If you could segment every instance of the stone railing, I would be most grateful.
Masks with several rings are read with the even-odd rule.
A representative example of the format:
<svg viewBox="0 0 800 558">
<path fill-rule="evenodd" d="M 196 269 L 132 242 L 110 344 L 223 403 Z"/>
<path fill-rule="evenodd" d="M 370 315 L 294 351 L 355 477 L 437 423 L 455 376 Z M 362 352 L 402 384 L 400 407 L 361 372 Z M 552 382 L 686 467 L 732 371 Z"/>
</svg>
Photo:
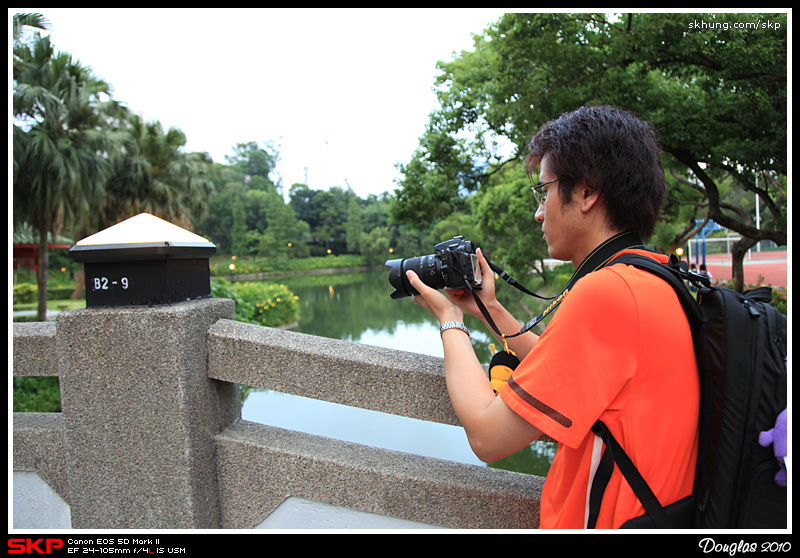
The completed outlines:
<svg viewBox="0 0 800 558">
<path fill-rule="evenodd" d="M 459 425 L 447 397 L 441 359 L 235 322 L 233 301 L 222 299 L 205 299 L 176 304 L 148 307 L 90 308 L 61 313 L 55 323 L 14 324 L 13 369 L 14 376 L 59 376 L 62 413 L 15 413 L 13 418 L 14 528 L 66 526 L 84 529 L 232 529 L 312 527 L 420 527 L 513 529 L 537 527 L 543 478 L 330 439 L 241 420 L 240 384 L 434 422 Z M 37 495 L 42 485 L 63 503 L 58 511 Z M 337 524 L 332 517 L 349 518 Z"/>
</svg>

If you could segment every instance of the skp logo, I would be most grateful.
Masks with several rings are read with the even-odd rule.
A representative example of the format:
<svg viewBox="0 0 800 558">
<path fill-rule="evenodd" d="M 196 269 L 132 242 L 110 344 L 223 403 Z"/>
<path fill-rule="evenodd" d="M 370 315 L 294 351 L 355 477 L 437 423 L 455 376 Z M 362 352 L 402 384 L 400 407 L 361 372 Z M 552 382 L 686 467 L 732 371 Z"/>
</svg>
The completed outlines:
<svg viewBox="0 0 800 558">
<path fill-rule="evenodd" d="M 25 553 L 29 554 L 36 553 L 50 554 L 53 550 L 63 548 L 63 543 L 62 539 L 44 538 L 35 539 L 23 538 L 13 538 L 8 540 L 8 553 Z"/>
</svg>

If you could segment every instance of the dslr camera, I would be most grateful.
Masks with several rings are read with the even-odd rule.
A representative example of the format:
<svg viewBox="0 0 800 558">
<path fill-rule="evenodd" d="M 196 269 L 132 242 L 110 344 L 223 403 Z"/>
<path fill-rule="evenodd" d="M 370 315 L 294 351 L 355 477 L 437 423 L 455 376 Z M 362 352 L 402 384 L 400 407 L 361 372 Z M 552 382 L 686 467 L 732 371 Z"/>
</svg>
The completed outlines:
<svg viewBox="0 0 800 558">
<path fill-rule="evenodd" d="M 398 299 L 409 296 L 419 294 L 410 284 L 405 273 L 410 270 L 415 272 L 425 285 L 435 289 L 450 288 L 467 288 L 468 284 L 475 288 L 480 288 L 481 280 L 477 257 L 473 243 L 462 236 L 457 236 L 452 239 L 444 241 L 434 246 L 435 254 L 407 259 L 396 259 L 387 261 L 385 265 L 390 268 L 389 277 L 389 282 L 395 290 L 391 295 L 391 299 Z"/>
</svg>

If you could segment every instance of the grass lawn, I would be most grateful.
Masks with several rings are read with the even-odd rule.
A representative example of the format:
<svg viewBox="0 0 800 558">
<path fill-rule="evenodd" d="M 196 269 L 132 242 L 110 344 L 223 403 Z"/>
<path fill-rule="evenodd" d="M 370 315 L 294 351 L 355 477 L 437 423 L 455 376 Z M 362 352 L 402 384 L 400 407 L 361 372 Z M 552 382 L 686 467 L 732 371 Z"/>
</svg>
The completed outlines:
<svg viewBox="0 0 800 558">
<path fill-rule="evenodd" d="M 78 308 L 83 308 L 87 305 L 83 298 L 79 300 L 49 300 L 47 304 L 48 311 L 60 312 Z M 30 303 L 13 304 L 13 313 L 22 312 L 31 313 L 35 316 L 37 308 L 38 307 L 36 302 Z"/>
</svg>

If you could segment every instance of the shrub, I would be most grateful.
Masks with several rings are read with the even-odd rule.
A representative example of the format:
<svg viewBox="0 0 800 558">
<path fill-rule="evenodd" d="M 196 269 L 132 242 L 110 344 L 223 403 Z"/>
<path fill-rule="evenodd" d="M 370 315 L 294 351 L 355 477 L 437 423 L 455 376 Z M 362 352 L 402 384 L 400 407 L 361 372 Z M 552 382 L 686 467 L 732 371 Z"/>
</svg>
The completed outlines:
<svg viewBox="0 0 800 558">
<path fill-rule="evenodd" d="M 284 285 L 265 282 L 243 282 L 233 284 L 225 280 L 217 279 L 212 282 L 212 296 L 231 299 L 235 301 L 237 319 L 241 321 L 271 327 L 283 326 L 297 321 L 299 306 L 299 299 Z"/>
<path fill-rule="evenodd" d="M 23 304 L 35 302 L 37 299 L 38 288 L 35 284 L 27 283 L 21 283 L 13 286 L 13 304 Z"/>
<path fill-rule="evenodd" d="M 59 383 L 57 377 L 14 377 L 13 382 L 13 412 L 61 412 Z"/>
</svg>

